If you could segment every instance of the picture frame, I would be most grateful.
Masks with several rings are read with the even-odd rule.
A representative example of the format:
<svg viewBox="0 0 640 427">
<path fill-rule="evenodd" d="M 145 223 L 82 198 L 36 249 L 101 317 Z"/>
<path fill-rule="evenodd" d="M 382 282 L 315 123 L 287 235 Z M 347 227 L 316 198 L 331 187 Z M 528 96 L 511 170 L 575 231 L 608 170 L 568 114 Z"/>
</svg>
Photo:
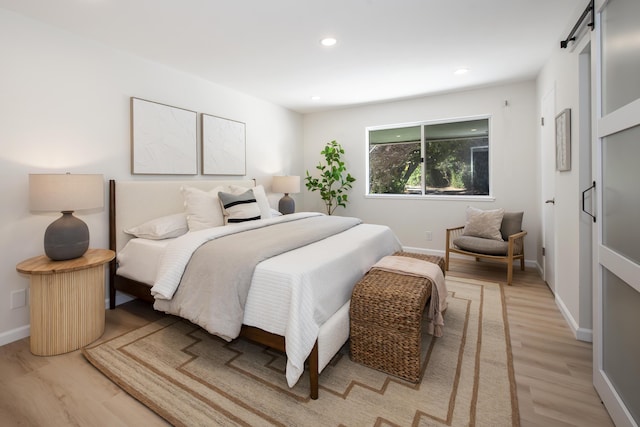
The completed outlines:
<svg viewBox="0 0 640 427">
<path fill-rule="evenodd" d="M 567 108 L 557 115 L 555 119 L 556 147 L 556 171 L 571 171 L 571 110 Z"/>
<path fill-rule="evenodd" d="M 245 123 L 233 120 L 202 113 L 201 115 L 202 137 L 202 175 L 246 175 L 246 128 Z"/>
<path fill-rule="evenodd" d="M 132 174 L 198 175 L 197 149 L 197 113 L 192 111 L 138 98 L 131 97 L 131 108 Z"/>
</svg>

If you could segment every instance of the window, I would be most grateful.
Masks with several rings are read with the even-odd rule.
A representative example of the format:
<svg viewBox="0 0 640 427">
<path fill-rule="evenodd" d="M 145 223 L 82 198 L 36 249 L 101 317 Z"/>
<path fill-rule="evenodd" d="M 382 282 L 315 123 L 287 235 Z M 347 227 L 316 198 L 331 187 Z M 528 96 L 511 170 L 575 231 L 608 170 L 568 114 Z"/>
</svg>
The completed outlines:
<svg viewBox="0 0 640 427">
<path fill-rule="evenodd" d="M 404 194 L 470 196 L 486 196 L 490 195 L 489 170 L 489 118 L 472 119 L 441 122 L 436 123 L 428 122 L 397 126 L 384 126 L 368 128 L 368 159 L 369 185 L 368 194 Z"/>
</svg>

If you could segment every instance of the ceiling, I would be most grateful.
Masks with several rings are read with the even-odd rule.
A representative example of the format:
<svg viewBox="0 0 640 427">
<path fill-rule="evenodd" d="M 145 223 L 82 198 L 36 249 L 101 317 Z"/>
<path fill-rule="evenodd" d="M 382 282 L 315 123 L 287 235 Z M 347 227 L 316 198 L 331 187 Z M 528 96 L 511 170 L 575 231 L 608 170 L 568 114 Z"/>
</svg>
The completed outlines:
<svg viewBox="0 0 640 427">
<path fill-rule="evenodd" d="M 100 43 L 197 76 L 302 113 L 436 94 L 534 78 L 588 4 L 585 0 L 216 0 L 0 0 L 0 7 L 96 41 Z M 334 47 L 323 47 L 319 41 L 329 35 L 339 40 Z M 455 75 L 454 70 L 467 67 L 467 74 Z"/>
</svg>

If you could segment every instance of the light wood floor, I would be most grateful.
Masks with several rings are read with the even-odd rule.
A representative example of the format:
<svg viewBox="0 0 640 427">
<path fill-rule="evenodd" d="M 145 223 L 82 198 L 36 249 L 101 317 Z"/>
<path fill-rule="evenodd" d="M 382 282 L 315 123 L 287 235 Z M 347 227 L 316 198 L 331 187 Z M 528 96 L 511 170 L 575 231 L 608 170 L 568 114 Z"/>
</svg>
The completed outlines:
<svg viewBox="0 0 640 427">
<path fill-rule="evenodd" d="M 573 334 L 555 303 L 553 294 L 534 269 L 523 271 L 514 268 L 513 286 L 506 286 L 506 266 L 492 263 L 457 260 L 451 263 L 449 275 L 501 282 L 505 293 L 521 422 L 521 426 L 584 426 L 604 427 L 614 426 L 592 384 L 592 345 L 575 339 Z"/>
<path fill-rule="evenodd" d="M 521 422 L 521 426 L 593 426 L 604 427 L 613 425 L 592 385 L 592 367 L 591 344 L 575 340 L 563 317 L 555 305 L 552 294 L 536 272 L 515 270 L 513 287 L 504 286 L 506 299 L 516 378 Z M 80 351 L 52 357 L 38 357 L 30 354 L 28 338 L 0 347 L 0 426 L 163 426 L 168 424 L 112 383 L 85 361 Z M 161 316 L 148 305 L 134 301 L 107 312 L 106 330 L 101 340 L 108 339 L 138 327 Z M 468 277 L 505 283 L 507 269 L 502 265 L 454 260 L 451 264 L 450 276 Z"/>
</svg>

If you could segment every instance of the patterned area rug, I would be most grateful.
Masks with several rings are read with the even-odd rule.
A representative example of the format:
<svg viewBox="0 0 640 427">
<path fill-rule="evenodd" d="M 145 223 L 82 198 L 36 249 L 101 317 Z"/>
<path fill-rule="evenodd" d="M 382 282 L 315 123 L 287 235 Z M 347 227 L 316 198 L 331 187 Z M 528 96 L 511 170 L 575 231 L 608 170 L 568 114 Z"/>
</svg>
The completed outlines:
<svg viewBox="0 0 640 427">
<path fill-rule="evenodd" d="M 320 375 L 319 400 L 309 400 L 308 376 L 304 375 L 293 389 L 288 388 L 284 375 L 285 359 L 283 354 L 241 339 L 228 343 L 183 320 L 169 316 L 106 342 L 83 350 L 85 357 L 104 374 L 134 397 L 174 425 L 194 425 L 379 426 L 519 426 L 519 417 L 507 320 L 502 290 L 498 284 L 448 277 L 449 305 L 445 315 L 444 337 L 435 338 L 423 333 L 422 350 L 422 376 L 419 384 L 414 384 L 350 361 L 348 342 Z"/>
</svg>

